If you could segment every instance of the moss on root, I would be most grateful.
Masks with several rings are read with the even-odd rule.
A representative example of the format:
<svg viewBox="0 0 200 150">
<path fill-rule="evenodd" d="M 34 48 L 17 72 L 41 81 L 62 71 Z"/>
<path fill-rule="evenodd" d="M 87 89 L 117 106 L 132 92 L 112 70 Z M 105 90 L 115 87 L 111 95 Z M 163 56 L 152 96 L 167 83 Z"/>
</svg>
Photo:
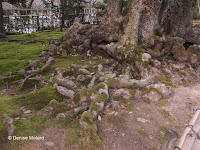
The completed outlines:
<svg viewBox="0 0 200 150">
<path fill-rule="evenodd" d="M 93 116 L 91 112 L 87 111 L 88 112 L 84 112 L 81 117 L 81 121 L 85 122 L 86 124 L 85 126 L 84 124 L 83 131 L 86 138 L 85 146 L 87 147 L 88 146 L 90 147 L 88 148 L 92 150 L 95 149 L 93 150 L 98 149 L 103 149 L 103 145 L 97 133 L 95 128 L 95 124 L 93 120 Z"/>
</svg>

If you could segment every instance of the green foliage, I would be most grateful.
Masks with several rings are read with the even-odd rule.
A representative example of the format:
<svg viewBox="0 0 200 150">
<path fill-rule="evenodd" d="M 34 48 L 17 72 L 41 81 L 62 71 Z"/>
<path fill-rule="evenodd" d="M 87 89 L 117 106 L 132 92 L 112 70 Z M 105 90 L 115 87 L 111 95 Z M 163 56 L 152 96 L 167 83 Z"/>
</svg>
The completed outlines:
<svg viewBox="0 0 200 150">
<path fill-rule="evenodd" d="M 28 109 L 35 110 L 39 110 L 43 108 L 49 104 L 49 103 L 52 99 L 56 99 L 60 101 L 61 97 L 60 96 L 54 88 L 50 85 L 46 85 L 38 91 L 34 93 L 32 93 L 26 94 L 16 98 L 18 104 L 25 106 Z"/>
<path fill-rule="evenodd" d="M 71 26 L 73 23 L 74 19 L 80 15 L 82 12 L 83 14 L 83 7 L 82 3 L 86 2 L 85 1 L 77 0 L 62 0 L 60 1 L 61 3 L 59 10 L 60 8 L 60 13 L 61 17 L 60 15 L 61 23 L 62 23 L 61 26 L 65 25 L 64 24 L 64 20 L 65 22 L 67 19 L 68 25 L 69 26 Z"/>
<path fill-rule="evenodd" d="M 200 19 L 200 15 L 198 5 L 197 5 L 194 10 L 193 17 L 195 19 Z"/>
</svg>

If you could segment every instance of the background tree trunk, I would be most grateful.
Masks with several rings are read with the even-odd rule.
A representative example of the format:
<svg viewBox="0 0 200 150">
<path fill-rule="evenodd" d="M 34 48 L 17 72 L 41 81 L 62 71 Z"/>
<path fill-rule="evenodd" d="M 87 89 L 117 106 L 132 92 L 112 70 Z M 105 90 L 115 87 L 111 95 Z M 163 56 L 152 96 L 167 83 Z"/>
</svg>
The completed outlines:
<svg viewBox="0 0 200 150">
<path fill-rule="evenodd" d="M 3 11 L 2 4 L 2 0 L 0 0 L 0 32 L 1 34 L 5 34 L 4 30 L 3 19 Z"/>
<path fill-rule="evenodd" d="M 31 8 L 34 1 L 35 0 L 30 0 L 28 3 L 27 8 Z"/>
<path fill-rule="evenodd" d="M 194 9 L 196 5 L 197 0 L 163 0 L 159 18 L 159 22 L 161 26 L 167 34 L 169 34 L 173 36 L 177 36 L 183 38 L 185 38 L 187 42 L 187 35 L 188 37 L 192 32 L 192 23 L 191 25 Z"/>
</svg>

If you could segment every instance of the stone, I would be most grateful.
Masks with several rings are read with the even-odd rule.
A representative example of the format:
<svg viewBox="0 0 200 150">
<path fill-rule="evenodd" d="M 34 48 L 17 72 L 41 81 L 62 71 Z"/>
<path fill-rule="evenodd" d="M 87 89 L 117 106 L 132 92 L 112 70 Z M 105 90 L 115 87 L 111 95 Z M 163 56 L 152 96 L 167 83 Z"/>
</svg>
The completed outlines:
<svg viewBox="0 0 200 150">
<path fill-rule="evenodd" d="M 94 76 L 90 82 L 88 86 L 88 88 L 93 88 L 96 80 L 96 76 Z"/>
<path fill-rule="evenodd" d="M 151 122 L 144 118 L 137 118 L 137 121 L 143 123 L 151 123 Z"/>
<path fill-rule="evenodd" d="M 83 75 L 78 75 L 76 79 L 76 80 L 81 82 L 86 80 L 86 77 Z"/>
<path fill-rule="evenodd" d="M 116 101 L 112 100 L 111 103 L 111 107 L 112 109 L 116 109 L 117 110 L 121 108 L 119 104 L 119 101 Z"/>
<path fill-rule="evenodd" d="M 45 118 L 47 118 L 51 117 L 51 116 L 53 112 L 53 107 L 51 106 L 44 108 L 41 110 L 37 112 L 36 111 L 36 115 L 41 116 Z"/>
<path fill-rule="evenodd" d="M 62 78 L 57 77 L 56 82 L 57 84 L 64 87 L 69 89 L 76 90 L 77 89 L 77 85 L 71 80 L 70 79 Z"/>
<path fill-rule="evenodd" d="M 25 114 L 27 114 L 31 113 L 31 110 L 28 110 L 23 113 Z"/>
<path fill-rule="evenodd" d="M 103 71 L 103 66 L 104 65 L 100 64 L 98 66 L 98 71 L 101 72 Z"/>
<path fill-rule="evenodd" d="M 182 62 L 186 62 L 188 59 L 188 55 L 183 45 L 179 44 L 180 45 L 174 45 L 171 50 L 171 52 L 173 55 L 174 59 L 175 59 Z"/>
<path fill-rule="evenodd" d="M 113 92 L 113 97 L 122 97 L 127 100 L 129 100 L 133 97 L 132 96 L 129 92 L 128 90 L 124 89 L 117 89 L 119 90 L 115 90 L 114 94 Z"/>
<path fill-rule="evenodd" d="M 60 113 L 56 115 L 56 119 L 59 119 L 57 120 L 61 119 L 65 119 L 66 117 L 67 116 L 63 113 Z"/>
<path fill-rule="evenodd" d="M 18 71 L 18 74 L 24 76 L 26 73 L 25 69 L 22 69 Z"/>
<path fill-rule="evenodd" d="M 142 60 L 145 61 L 149 61 L 151 59 L 151 55 L 147 53 L 143 53 L 142 56 Z"/>
<path fill-rule="evenodd" d="M 198 58 L 196 54 L 191 54 L 190 56 L 189 54 L 189 59 L 188 60 L 190 64 L 195 64 L 198 60 Z"/>
<path fill-rule="evenodd" d="M 159 68 L 161 67 L 161 63 L 156 59 L 151 59 L 150 63 L 154 66 L 154 67 Z"/>
<path fill-rule="evenodd" d="M 71 99 L 75 98 L 74 97 L 74 93 L 76 93 L 74 91 L 61 86 L 55 86 L 58 92 L 62 95 L 70 98 Z"/>
<path fill-rule="evenodd" d="M 105 73 L 102 77 L 99 78 L 100 81 L 104 81 L 109 79 L 112 78 L 116 77 L 116 75 L 117 74 L 113 73 L 107 72 L 109 73 Z"/>
<path fill-rule="evenodd" d="M 84 69 L 79 69 L 79 72 L 85 74 L 86 75 L 90 75 L 90 72 L 88 70 Z"/>
</svg>

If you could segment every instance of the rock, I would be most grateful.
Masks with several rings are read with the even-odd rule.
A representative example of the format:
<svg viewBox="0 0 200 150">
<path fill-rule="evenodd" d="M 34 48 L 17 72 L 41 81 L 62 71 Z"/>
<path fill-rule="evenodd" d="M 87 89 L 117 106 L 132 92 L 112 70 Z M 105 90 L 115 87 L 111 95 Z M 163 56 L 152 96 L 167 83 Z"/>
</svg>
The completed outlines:
<svg viewBox="0 0 200 150">
<path fill-rule="evenodd" d="M 137 121 L 143 123 L 152 123 L 146 119 L 142 118 L 137 118 Z"/>
<path fill-rule="evenodd" d="M 88 86 L 88 88 L 93 88 L 96 80 L 96 76 L 94 76 L 90 82 Z"/>
<path fill-rule="evenodd" d="M 172 92 L 173 94 L 173 88 L 165 85 L 166 84 L 160 83 L 152 85 L 152 87 L 157 89 L 161 91 L 165 97 L 166 96 L 167 96 L 171 94 Z"/>
<path fill-rule="evenodd" d="M 101 117 L 102 116 L 98 115 L 98 120 L 101 121 Z"/>
<path fill-rule="evenodd" d="M 23 113 L 25 114 L 27 114 L 31 113 L 31 110 L 28 110 Z"/>
<path fill-rule="evenodd" d="M 130 100 L 131 99 L 133 95 L 130 94 L 128 90 L 124 89 L 117 89 L 119 90 L 115 90 L 114 94 L 113 92 L 113 97 L 122 97 L 127 100 Z"/>
<path fill-rule="evenodd" d="M 112 78 L 116 77 L 116 75 L 117 74 L 108 72 L 106 73 L 101 77 L 99 79 L 100 81 L 104 81 L 109 79 Z"/>
<path fill-rule="evenodd" d="M 36 111 L 36 115 L 41 116 L 45 118 L 47 118 L 51 117 L 51 116 L 53 112 L 53 107 L 51 106 L 47 106 L 49 107 L 44 108 L 41 110 L 37 112 Z"/>
<path fill-rule="evenodd" d="M 101 72 L 103 71 L 103 67 L 100 63 L 98 66 L 98 71 Z"/>
<path fill-rule="evenodd" d="M 60 113 L 56 115 L 56 119 L 59 119 L 57 120 L 61 119 L 62 120 L 66 118 L 66 115 L 64 113 Z"/>
<path fill-rule="evenodd" d="M 76 93 L 72 90 L 70 90 L 64 87 L 60 86 L 53 86 L 56 87 L 57 91 L 62 95 L 70 98 L 71 99 L 75 98 L 74 97 L 74 93 Z"/>
<path fill-rule="evenodd" d="M 159 68 L 161 67 L 161 63 L 156 59 L 151 59 L 150 63 L 154 66 L 154 67 Z"/>
<path fill-rule="evenodd" d="M 151 59 L 151 55 L 147 53 L 143 53 L 142 56 L 142 60 L 145 61 L 149 61 Z"/>
<path fill-rule="evenodd" d="M 189 55 L 188 63 L 189 62 L 191 64 L 193 64 L 197 62 L 198 60 L 198 58 L 196 54 L 193 54 Z"/>
<path fill-rule="evenodd" d="M 79 69 L 79 72 L 86 75 L 90 75 L 90 72 L 88 70 L 84 69 Z"/>
<path fill-rule="evenodd" d="M 172 68 L 176 71 L 177 71 L 181 70 L 185 68 L 185 63 L 178 63 L 174 64 L 171 64 Z"/>
<path fill-rule="evenodd" d="M 59 47 L 54 44 L 50 44 L 49 47 L 48 51 L 49 55 L 53 57 L 56 56 L 59 49 Z"/>
<path fill-rule="evenodd" d="M 64 87 L 69 89 L 76 90 L 77 88 L 76 84 L 71 80 L 69 79 L 57 77 L 56 82 L 57 84 Z"/>
<path fill-rule="evenodd" d="M 40 54 L 41 57 L 46 57 L 47 53 L 46 51 L 42 51 Z"/>
<path fill-rule="evenodd" d="M 78 81 L 82 82 L 86 80 L 86 77 L 83 75 L 78 75 L 76 79 L 76 81 Z"/>
<path fill-rule="evenodd" d="M 39 62 L 39 60 L 29 60 L 29 65 L 33 71 L 35 69 Z"/>
<path fill-rule="evenodd" d="M 12 136 L 14 133 L 14 128 L 15 130 L 13 123 L 13 118 L 9 117 L 9 116 L 5 114 L 3 115 L 7 118 L 4 119 L 4 126 L 7 132 L 8 137 L 9 136 Z"/>
<path fill-rule="evenodd" d="M 174 59 L 175 59 L 182 62 L 186 62 L 188 59 L 188 54 L 187 54 L 183 45 L 174 45 L 171 50 L 171 52 L 173 55 Z"/>
<path fill-rule="evenodd" d="M 26 73 L 25 69 L 22 69 L 18 71 L 18 74 L 24 76 Z"/>
<path fill-rule="evenodd" d="M 123 79 L 128 80 L 130 79 L 130 75 L 128 74 L 124 74 L 126 75 L 119 75 L 119 78 Z"/>
<path fill-rule="evenodd" d="M 111 104 L 112 109 L 119 110 L 121 108 L 119 104 L 119 101 L 115 101 L 113 100 L 112 99 Z"/>
</svg>

